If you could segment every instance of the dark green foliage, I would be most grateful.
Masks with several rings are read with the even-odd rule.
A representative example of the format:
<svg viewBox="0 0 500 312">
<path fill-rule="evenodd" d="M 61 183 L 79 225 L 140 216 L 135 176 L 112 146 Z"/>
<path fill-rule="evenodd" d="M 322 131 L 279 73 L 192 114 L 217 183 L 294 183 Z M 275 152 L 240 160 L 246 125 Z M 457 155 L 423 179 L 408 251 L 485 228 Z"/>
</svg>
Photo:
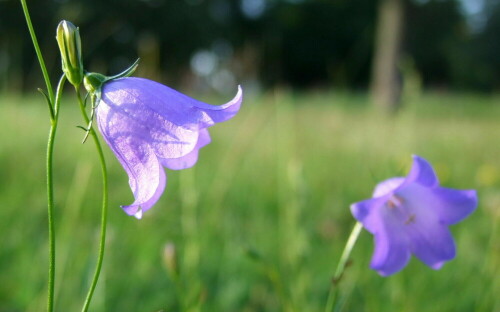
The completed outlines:
<svg viewBox="0 0 500 312">
<path fill-rule="evenodd" d="M 441 85 L 445 85 L 453 81 L 452 68 L 458 60 L 452 58 L 458 48 L 469 39 L 469 36 L 466 22 L 460 12 L 459 3 L 453 0 L 443 0 L 439 1 L 433 0 L 422 5 L 418 5 L 411 2 L 407 5 L 406 29 L 404 38 L 405 44 L 404 52 L 408 53 L 415 60 L 415 64 L 422 75 L 425 84 Z"/>
<path fill-rule="evenodd" d="M 159 60 L 150 64 L 157 73 L 154 77 L 175 87 L 189 80 L 189 62 L 194 53 L 202 49 L 212 50 L 220 41 L 230 45 L 231 70 L 237 75 L 237 80 L 258 79 L 266 86 L 287 85 L 298 87 L 332 86 L 350 88 L 366 87 L 369 83 L 378 1 L 371 0 L 306 0 L 300 1 L 282 0 L 264 1 L 265 9 L 251 18 L 242 11 L 242 1 L 217 0 L 181 0 L 177 1 L 157 0 L 38 0 L 29 2 L 33 20 L 49 69 L 55 78 L 60 74 L 60 62 L 54 38 L 56 25 L 62 19 L 70 20 L 81 29 L 85 65 L 88 70 L 111 74 L 117 73 L 128 66 L 138 57 L 145 38 L 153 38 Z M 405 33 L 403 54 L 411 57 L 426 86 L 430 86 L 495 90 L 499 85 L 500 13 L 499 5 L 495 0 L 487 1 L 488 9 L 483 14 L 484 26 L 473 33 L 467 23 L 459 0 L 439 0 L 417 1 L 406 0 Z M 13 0 L 0 1 L 0 87 L 20 88 L 39 84 L 40 76 L 19 3 Z M 148 67 L 144 62 L 140 69 Z"/>
</svg>

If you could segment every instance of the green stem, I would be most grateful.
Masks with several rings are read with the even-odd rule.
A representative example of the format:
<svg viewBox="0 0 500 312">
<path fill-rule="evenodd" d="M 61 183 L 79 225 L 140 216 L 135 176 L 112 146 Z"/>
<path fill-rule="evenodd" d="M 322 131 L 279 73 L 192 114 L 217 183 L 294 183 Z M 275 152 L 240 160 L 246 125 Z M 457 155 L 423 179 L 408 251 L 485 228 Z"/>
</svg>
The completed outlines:
<svg viewBox="0 0 500 312">
<path fill-rule="evenodd" d="M 36 53 L 45 82 L 48 93 L 49 98 L 52 103 L 54 103 L 54 94 L 50 80 L 48 72 L 46 68 L 44 60 L 38 42 L 31 20 L 29 12 L 27 7 L 26 0 L 20 0 L 23 10 L 29 31 L 30 35 L 31 36 Z"/>
<path fill-rule="evenodd" d="M 54 107 L 55 109 L 53 118 L 51 118 L 51 125 L 47 145 L 46 165 L 47 177 L 48 222 L 49 248 L 49 268 L 48 285 L 47 308 L 47 312 L 52 312 L 54 305 L 54 293 L 55 271 L 55 257 L 56 252 L 55 239 L 54 212 L 53 172 L 53 154 L 56 131 L 57 131 L 59 107 L 63 86 L 66 79 L 64 74 L 62 75 L 57 88 L 57 95 L 55 99 Z"/>
<path fill-rule="evenodd" d="M 107 212 L 108 188 L 107 170 L 103 151 L 96 133 L 92 126 L 89 130 L 97 150 L 101 166 L 103 195 L 102 199 L 101 222 L 101 231 L 98 257 L 95 271 L 92 282 L 83 306 L 82 312 L 86 312 L 88 309 L 99 278 L 102 266 L 104 255 L 106 239 Z M 89 124 L 89 118 L 85 109 L 85 105 L 78 88 L 75 88 L 80 106 L 81 113 L 86 124 Z"/>
<path fill-rule="evenodd" d="M 325 312 L 331 312 L 337 296 L 338 287 L 337 287 L 344 272 L 350 255 L 353 248 L 358 238 L 362 228 L 362 224 L 359 222 L 357 222 L 352 230 L 347 242 L 345 246 L 338 264 L 332 281 L 325 309 Z"/>
<path fill-rule="evenodd" d="M 45 64 L 32 23 L 27 5 L 25 0 L 20 0 L 27 24 L 28 28 L 36 53 L 45 82 L 48 94 L 49 95 L 45 95 L 49 107 L 51 125 L 47 145 L 46 165 L 47 183 L 47 199 L 49 247 L 49 263 L 48 284 L 47 307 L 47 312 L 52 312 L 54 308 L 54 295 L 55 273 L 56 266 L 55 259 L 56 252 L 55 239 L 54 212 L 53 172 L 53 153 L 58 121 L 58 114 L 61 95 L 66 76 L 64 74 L 59 81 L 55 97 Z"/>
</svg>

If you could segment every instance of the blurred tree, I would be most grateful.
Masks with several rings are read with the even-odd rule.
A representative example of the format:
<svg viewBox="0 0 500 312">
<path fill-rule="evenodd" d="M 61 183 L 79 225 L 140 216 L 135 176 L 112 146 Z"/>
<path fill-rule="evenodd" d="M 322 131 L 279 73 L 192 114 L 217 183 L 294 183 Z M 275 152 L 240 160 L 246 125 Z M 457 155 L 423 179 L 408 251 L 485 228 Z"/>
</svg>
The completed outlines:
<svg viewBox="0 0 500 312">
<path fill-rule="evenodd" d="M 0 86 L 4 89 L 15 90 L 23 87 L 25 83 L 31 84 L 35 81 L 41 81 L 41 75 L 35 55 L 19 1 L 0 1 Z M 51 28 L 43 27 L 36 27 L 37 36 L 40 38 L 40 45 L 46 59 L 47 67 L 53 67 L 55 59 L 53 53 L 46 53 L 50 50 L 56 51 L 55 30 L 58 22 L 53 13 L 57 10 L 58 3 L 52 1 L 43 0 L 39 1 L 30 1 L 30 7 L 31 17 L 34 25 L 55 25 Z M 47 39 L 51 39 L 50 43 Z"/>
<path fill-rule="evenodd" d="M 199 55 L 211 57 L 196 59 L 201 62 L 211 62 L 210 66 L 226 66 L 227 71 L 235 74 L 238 81 L 259 81 L 267 87 L 283 84 L 300 87 L 332 86 L 350 88 L 364 88 L 369 85 L 374 51 L 375 26 L 378 6 L 389 1 L 404 2 L 405 16 L 403 30 L 402 52 L 413 58 L 416 70 L 421 73 L 425 86 L 451 86 L 490 89 L 498 85 L 498 39 L 499 17 L 497 0 L 489 0 L 492 4 L 486 16 L 485 28 L 476 33 L 470 33 L 458 0 L 189 0 L 168 1 L 164 0 L 28 0 L 43 52 L 55 80 L 60 72 L 60 67 L 54 35 L 58 20 L 67 19 L 81 27 L 85 65 L 88 70 L 106 73 L 115 73 L 130 65 L 139 55 L 142 59 L 139 74 L 176 86 L 193 80 L 197 73 L 191 70 L 194 58 Z M 22 15 L 19 1 L 3 0 L 0 4 L 0 87 L 14 89 L 39 84 L 41 77 Z"/>
<path fill-rule="evenodd" d="M 267 29 L 271 35 L 264 41 L 266 46 L 269 50 L 266 55 L 274 50 L 275 59 L 265 60 L 265 68 L 274 62 L 279 62 L 280 66 L 271 77 L 278 75 L 273 82 L 289 83 L 297 87 L 309 87 L 328 83 L 333 84 L 337 87 L 347 87 L 366 86 L 368 78 L 374 23 L 376 5 L 373 0 L 364 0 L 350 1 L 346 0 L 322 1 L 304 1 L 293 4 L 288 1 L 281 1 L 270 10 L 266 18 Z M 264 77 L 270 77 L 264 70 Z"/>
<path fill-rule="evenodd" d="M 467 61 L 469 51 L 463 51 L 470 40 L 470 35 L 465 18 L 462 15 L 459 2 L 455 0 L 429 0 L 422 3 L 419 3 L 423 1 L 408 1 L 406 8 L 407 13 L 405 38 L 404 39 L 404 51 L 414 59 L 417 68 L 424 80 L 424 84 L 428 86 L 449 86 L 456 81 L 454 75 L 453 67 L 458 66 L 463 66 Z"/>
<path fill-rule="evenodd" d="M 400 60 L 400 54 L 403 53 L 414 61 L 416 69 L 424 79 L 424 84 L 428 86 L 454 86 L 463 87 L 472 83 L 471 79 L 466 76 L 463 69 L 476 62 L 470 62 L 473 53 L 470 48 L 470 36 L 465 19 L 461 11 L 459 2 L 455 0 L 429 0 L 425 1 L 395 0 L 379 0 L 379 16 L 372 76 L 371 89 L 373 102 L 378 106 L 393 110 L 399 105 L 402 82 L 403 77 L 399 74 Z"/>
<path fill-rule="evenodd" d="M 469 83 L 475 87 L 485 90 L 499 90 L 500 88 L 500 28 L 500 1 L 496 0 L 488 0 L 485 8 L 486 22 L 483 31 L 479 33 L 473 42 L 473 46 L 476 48 L 469 51 L 474 61 L 469 62 L 467 67 L 469 76 Z"/>
<path fill-rule="evenodd" d="M 371 88 L 371 94 L 374 105 L 385 110 L 390 110 L 394 111 L 400 104 L 400 96 L 402 84 L 399 75 L 398 66 L 400 59 L 400 52 L 403 30 L 404 9 L 402 0 L 380 0 L 379 5 L 377 31 L 375 39 L 375 52 L 372 75 Z"/>
</svg>

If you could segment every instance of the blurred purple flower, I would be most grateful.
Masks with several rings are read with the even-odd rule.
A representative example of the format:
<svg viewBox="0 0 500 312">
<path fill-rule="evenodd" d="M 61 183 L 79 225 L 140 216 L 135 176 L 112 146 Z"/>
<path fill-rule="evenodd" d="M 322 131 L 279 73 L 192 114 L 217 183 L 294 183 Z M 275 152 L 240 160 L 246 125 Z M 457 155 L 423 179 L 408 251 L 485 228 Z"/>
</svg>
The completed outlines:
<svg viewBox="0 0 500 312">
<path fill-rule="evenodd" d="M 398 177 L 385 180 L 377 185 L 373 194 L 373 198 L 351 205 L 351 210 L 355 218 L 362 223 L 367 230 L 374 235 L 375 249 L 370 266 L 382 276 L 387 276 L 397 272 L 404 268 L 413 254 L 432 269 L 439 269 L 444 263 L 455 257 L 455 246 L 453 238 L 447 226 L 459 222 L 473 212 L 477 205 L 476 190 L 458 190 L 440 187 L 434 170 L 426 160 L 418 156 L 413 156 L 413 163 L 411 171 L 406 178 Z"/>
<path fill-rule="evenodd" d="M 143 213 L 149 209 L 157 202 L 164 190 L 166 183 L 166 176 L 162 166 L 175 170 L 189 168 L 196 163 L 199 149 L 208 144 L 211 140 L 207 128 L 215 124 L 230 119 L 238 112 L 242 99 L 241 87 L 234 98 L 226 104 L 218 106 L 209 105 L 191 98 L 157 82 L 141 78 L 127 77 L 106 82 L 102 87 L 101 100 L 96 110 L 96 119 L 101 133 L 129 176 L 129 184 L 136 200 L 130 205 L 122 206 L 126 213 L 140 219 Z"/>
</svg>

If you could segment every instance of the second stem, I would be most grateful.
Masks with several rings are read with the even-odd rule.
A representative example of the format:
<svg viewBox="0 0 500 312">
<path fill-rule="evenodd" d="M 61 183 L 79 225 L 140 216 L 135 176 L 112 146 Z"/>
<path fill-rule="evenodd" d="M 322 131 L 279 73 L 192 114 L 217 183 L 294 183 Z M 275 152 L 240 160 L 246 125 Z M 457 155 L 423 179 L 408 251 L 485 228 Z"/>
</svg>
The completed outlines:
<svg viewBox="0 0 500 312">
<path fill-rule="evenodd" d="M 88 311 L 90 303 L 98 281 L 100 274 L 104 257 L 106 238 L 107 215 L 108 189 L 107 169 L 103 151 L 97 135 L 94 129 L 90 128 L 88 130 L 94 142 L 99 158 L 101 166 L 103 195 L 102 199 L 101 222 L 101 232 L 100 237 L 99 252 L 95 271 L 92 282 L 83 306 L 82 312 Z M 85 124 L 89 124 L 89 118 L 85 109 L 85 104 L 78 89 L 76 91 L 80 108 Z"/>
<path fill-rule="evenodd" d="M 333 277 L 325 309 L 325 312 L 331 312 L 333 308 L 334 304 L 336 300 L 338 289 L 338 284 L 344 273 L 349 257 L 354 246 L 358 238 L 362 228 L 362 224 L 360 222 L 356 222 L 350 235 L 345 246 Z"/>
</svg>

